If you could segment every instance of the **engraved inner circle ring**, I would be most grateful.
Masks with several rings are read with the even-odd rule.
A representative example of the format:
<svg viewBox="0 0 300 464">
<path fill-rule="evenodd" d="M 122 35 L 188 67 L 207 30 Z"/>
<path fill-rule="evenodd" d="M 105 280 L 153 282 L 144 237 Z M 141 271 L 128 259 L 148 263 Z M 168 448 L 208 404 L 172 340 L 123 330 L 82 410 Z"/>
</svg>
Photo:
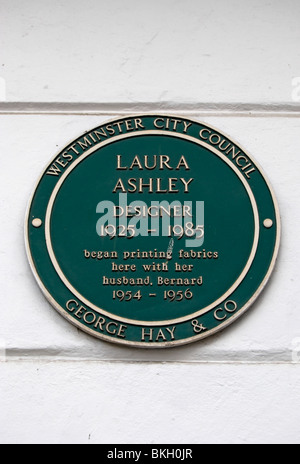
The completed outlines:
<svg viewBox="0 0 300 464">
<path fill-rule="evenodd" d="M 260 229 L 259 216 L 256 200 L 250 187 L 241 173 L 236 166 L 231 163 L 220 151 L 204 142 L 190 136 L 177 133 L 167 133 L 163 131 L 153 131 L 149 130 L 142 133 L 129 134 L 125 134 L 115 137 L 114 142 L 110 141 L 105 141 L 101 142 L 89 150 L 81 157 L 76 160 L 65 172 L 55 187 L 50 198 L 46 212 L 45 227 L 46 242 L 49 255 L 53 265 L 57 273 L 62 281 L 71 292 L 85 304 L 100 314 L 105 315 L 119 321 L 135 325 L 156 326 L 161 326 L 176 323 L 184 322 L 202 315 L 219 305 L 232 294 L 245 278 L 250 269 L 256 254 L 259 240 L 259 233 Z M 254 233 L 253 244 L 249 258 L 244 269 L 238 278 L 229 290 L 218 299 L 210 305 L 184 317 L 165 321 L 143 321 L 123 318 L 102 309 L 89 301 L 73 287 L 63 272 L 56 258 L 52 245 L 50 229 L 52 211 L 57 195 L 65 180 L 76 167 L 89 156 L 100 148 L 123 139 L 140 136 L 141 135 L 160 135 L 180 138 L 197 144 L 202 146 L 223 160 L 235 173 L 241 181 L 249 197 L 252 206 L 254 218 Z"/>
</svg>

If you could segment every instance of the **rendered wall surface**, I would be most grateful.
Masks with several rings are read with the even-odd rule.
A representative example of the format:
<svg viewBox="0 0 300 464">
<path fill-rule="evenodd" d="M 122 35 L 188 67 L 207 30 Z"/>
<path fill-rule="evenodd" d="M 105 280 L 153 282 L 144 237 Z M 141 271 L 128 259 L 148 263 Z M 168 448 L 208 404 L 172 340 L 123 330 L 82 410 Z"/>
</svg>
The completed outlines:
<svg viewBox="0 0 300 464">
<path fill-rule="evenodd" d="M 296 0 L 212 0 L 208 3 L 201 0 L 153 0 L 147 3 L 135 0 L 42 1 L 0 0 L 0 273 L 1 315 L 0 338 L 0 443 L 300 443 L 300 368 L 299 258 L 300 76 L 300 3 Z M 221 333 L 202 342 L 179 348 L 149 351 L 116 346 L 92 338 L 70 325 L 48 304 L 34 280 L 26 257 L 23 234 L 26 207 L 35 184 L 44 167 L 56 152 L 77 136 L 111 118 L 139 112 L 173 113 L 201 120 L 218 128 L 240 143 L 262 166 L 273 186 L 279 203 L 283 227 L 280 253 L 271 281 L 256 303 L 241 319 Z"/>
</svg>

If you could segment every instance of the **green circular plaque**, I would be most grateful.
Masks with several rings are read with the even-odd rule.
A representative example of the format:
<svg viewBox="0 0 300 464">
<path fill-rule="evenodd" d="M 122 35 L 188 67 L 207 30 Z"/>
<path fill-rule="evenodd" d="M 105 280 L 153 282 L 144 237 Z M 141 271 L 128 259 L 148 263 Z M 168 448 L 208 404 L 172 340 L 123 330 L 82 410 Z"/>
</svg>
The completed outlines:
<svg viewBox="0 0 300 464">
<path fill-rule="evenodd" d="M 40 179 L 32 197 L 26 220 L 26 241 L 30 264 L 41 288 L 52 305 L 68 320 L 86 332 L 103 340 L 140 347 L 167 347 L 185 344 L 204 338 L 222 329 L 234 321 L 250 307 L 266 284 L 274 267 L 279 247 L 280 221 L 276 200 L 268 182 L 258 165 L 242 148 L 221 132 L 203 123 L 174 116 L 160 115 L 137 115 L 108 122 L 86 133 L 68 145 L 49 164 Z"/>
</svg>

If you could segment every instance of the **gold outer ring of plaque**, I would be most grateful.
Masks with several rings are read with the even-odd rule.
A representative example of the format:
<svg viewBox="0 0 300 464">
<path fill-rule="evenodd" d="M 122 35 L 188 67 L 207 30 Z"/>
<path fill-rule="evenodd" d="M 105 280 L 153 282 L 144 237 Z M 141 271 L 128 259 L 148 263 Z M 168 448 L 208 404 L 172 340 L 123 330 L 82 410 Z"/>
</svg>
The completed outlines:
<svg viewBox="0 0 300 464">
<path fill-rule="evenodd" d="M 83 155 L 75 161 L 72 164 L 61 177 L 57 183 L 53 191 L 48 204 L 45 221 L 45 226 L 46 242 L 49 255 L 53 265 L 57 273 L 64 284 L 82 303 L 100 314 L 120 322 L 134 325 L 153 326 L 161 326 L 181 323 L 200 316 L 206 313 L 226 300 L 235 290 L 239 286 L 246 276 L 251 266 L 256 254 L 259 238 L 259 233 L 260 227 L 258 210 L 255 198 L 249 185 L 237 167 L 230 162 L 228 158 L 215 148 L 202 141 L 186 135 L 177 133 L 167 133 L 163 131 L 148 131 L 141 132 L 117 136 L 107 141 L 101 142 L 89 150 Z M 180 138 L 197 144 L 203 146 L 223 160 L 235 173 L 240 179 L 248 194 L 253 209 L 255 229 L 252 249 L 246 265 L 239 277 L 225 294 L 208 306 L 189 315 L 175 319 L 159 321 L 143 321 L 121 317 L 103 309 L 90 302 L 73 287 L 61 269 L 55 255 L 52 244 L 50 230 L 51 216 L 54 203 L 57 195 L 65 180 L 76 167 L 89 156 L 99 149 L 114 142 L 130 138 L 149 135 L 161 135 Z"/>
<path fill-rule="evenodd" d="M 254 303 L 266 286 L 273 272 L 277 259 L 280 245 L 281 235 L 281 221 L 278 203 L 273 188 L 259 163 L 255 161 L 241 144 L 235 142 L 233 138 L 210 124 L 202 123 L 201 121 L 182 115 L 182 119 L 191 121 L 198 125 L 202 124 L 215 131 L 229 140 L 233 143 L 245 153 L 256 167 L 263 178 L 270 192 L 274 206 L 275 211 L 277 232 L 275 245 L 271 263 L 265 277 L 256 292 L 240 310 L 228 319 L 210 331 L 184 339 L 167 342 L 149 343 L 117 339 L 104 334 L 98 333 L 75 320 L 71 315 L 66 312 L 66 309 L 59 305 L 49 292 L 41 280 L 34 263 L 29 243 L 29 218 L 31 206 L 36 191 L 50 163 L 46 165 L 35 187 L 28 204 L 25 219 L 25 245 L 30 267 L 37 283 L 50 304 L 54 307 L 61 316 L 74 326 L 95 338 L 119 345 L 124 345 L 130 347 L 137 347 L 147 349 L 153 349 L 170 348 L 182 346 L 207 338 L 223 330 L 240 318 Z M 130 114 L 126 115 L 122 118 L 114 118 L 103 122 L 108 124 L 123 119 L 129 119 L 137 117 L 157 116 L 173 118 L 178 116 L 169 114 L 156 112 L 158 113 L 134 114 Z M 61 150 L 59 150 L 53 158 L 50 164 L 55 161 Z M 68 146 L 75 140 L 73 139 L 65 146 Z"/>
</svg>

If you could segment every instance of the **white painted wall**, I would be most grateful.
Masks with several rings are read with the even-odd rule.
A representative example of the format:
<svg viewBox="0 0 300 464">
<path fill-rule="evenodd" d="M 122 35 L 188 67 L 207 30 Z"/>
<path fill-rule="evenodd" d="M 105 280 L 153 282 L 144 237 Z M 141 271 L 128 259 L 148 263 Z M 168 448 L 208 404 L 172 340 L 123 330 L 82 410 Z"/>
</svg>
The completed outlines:
<svg viewBox="0 0 300 464">
<path fill-rule="evenodd" d="M 64 1 L 60 0 L 0 0 L 0 271 L 1 319 L 0 334 L 0 443 L 279 443 L 300 443 L 300 408 L 299 367 L 300 353 L 299 274 L 300 230 L 299 200 L 300 92 L 299 28 L 300 6 L 299 0 L 211 0 L 207 2 L 200 0 L 154 0 L 150 2 L 113 0 Z M 276 191 L 282 215 L 283 235 L 281 250 L 272 280 L 253 308 L 241 319 L 224 332 L 201 343 L 170 350 L 141 351 L 107 344 L 80 332 L 60 317 L 44 299 L 31 274 L 23 245 L 23 223 L 27 201 L 37 178 L 46 164 L 60 148 L 85 131 L 112 117 L 137 111 L 166 111 L 191 116 L 218 127 L 246 147 L 264 168 Z"/>
</svg>

